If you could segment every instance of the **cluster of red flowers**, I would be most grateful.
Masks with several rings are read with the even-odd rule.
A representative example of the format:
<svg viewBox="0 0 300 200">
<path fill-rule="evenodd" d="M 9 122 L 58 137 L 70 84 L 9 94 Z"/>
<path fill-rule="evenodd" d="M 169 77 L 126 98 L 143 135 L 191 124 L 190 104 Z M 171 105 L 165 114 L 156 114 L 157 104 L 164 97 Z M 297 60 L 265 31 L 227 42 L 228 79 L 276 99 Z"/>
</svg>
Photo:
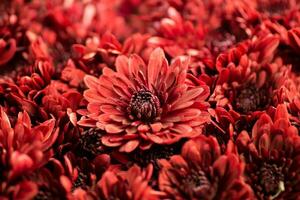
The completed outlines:
<svg viewBox="0 0 300 200">
<path fill-rule="evenodd" d="M 172 199 L 177 200 L 300 200 L 300 0 L 1 0 L 0 8 L 0 199 L 35 200 L 61 199 L 82 200 L 111 200 L 115 199 L 134 200 Z"/>
</svg>

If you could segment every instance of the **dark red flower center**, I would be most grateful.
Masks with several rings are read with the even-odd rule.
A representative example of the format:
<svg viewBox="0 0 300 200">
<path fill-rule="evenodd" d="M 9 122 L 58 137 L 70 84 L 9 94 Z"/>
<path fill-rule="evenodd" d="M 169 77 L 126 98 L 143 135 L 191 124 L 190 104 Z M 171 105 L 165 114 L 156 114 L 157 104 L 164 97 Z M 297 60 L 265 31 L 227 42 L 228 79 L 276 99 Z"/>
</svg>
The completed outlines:
<svg viewBox="0 0 300 200">
<path fill-rule="evenodd" d="M 84 131 L 81 135 L 79 139 L 76 151 L 77 151 L 80 156 L 86 157 L 92 159 L 97 155 L 104 152 L 103 151 L 101 140 L 102 132 L 99 130 L 93 129 L 89 129 L 91 130 Z"/>
<path fill-rule="evenodd" d="M 246 87 L 239 91 L 235 100 L 235 106 L 237 110 L 243 113 L 247 113 L 253 111 L 264 109 L 269 103 L 270 102 L 269 93 L 267 89 L 265 88 L 258 88 L 253 85 Z"/>
<path fill-rule="evenodd" d="M 133 94 L 130 101 L 129 105 L 127 109 L 132 119 L 139 120 L 145 122 L 150 122 L 154 120 L 160 113 L 160 102 L 157 96 L 155 95 L 151 92 L 147 90 L 143 89 L 141 89 L 141 90 Z"/>
<path fill-rule="evenodd" d="M 282 172 L 283 167 L 279 167 L 275 164 L 272 164 L 264 163 L 256 174 L 258 178 L 260 187 L 259 187 L 264 196 L 270 196 L 274 197 L 278 196 L 281 192 L 285 190 L 284 183 L 284 176 Z"/>
</svg>

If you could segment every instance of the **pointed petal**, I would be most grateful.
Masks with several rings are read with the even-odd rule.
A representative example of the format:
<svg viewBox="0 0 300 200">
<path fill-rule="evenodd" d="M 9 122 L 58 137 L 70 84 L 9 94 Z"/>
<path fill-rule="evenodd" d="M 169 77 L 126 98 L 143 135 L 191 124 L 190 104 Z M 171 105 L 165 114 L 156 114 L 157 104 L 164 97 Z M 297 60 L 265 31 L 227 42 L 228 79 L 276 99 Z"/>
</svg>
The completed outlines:
<svg viewBox="0 0 300 200">
<path fill-rule="evenodd" d="M 148 66 L 147 69 L 147 73 L 148 87 L 152 86 L 150 85 L 154 85 L 155 81 L 157 80 L 158 74 L 160 72 L 163 61 L 165 58 L 165 56 L 163 50 L 160 48 L 156 48 L 151 54 L 149 60 Z"/>
</svg>

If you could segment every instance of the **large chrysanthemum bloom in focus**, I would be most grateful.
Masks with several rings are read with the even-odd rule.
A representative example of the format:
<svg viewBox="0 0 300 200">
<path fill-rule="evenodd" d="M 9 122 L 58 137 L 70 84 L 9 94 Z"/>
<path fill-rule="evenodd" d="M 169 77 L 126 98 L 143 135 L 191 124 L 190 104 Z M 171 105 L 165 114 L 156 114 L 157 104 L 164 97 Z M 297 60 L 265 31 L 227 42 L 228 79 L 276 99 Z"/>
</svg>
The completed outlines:
<svg viewBox="0 0 300 200">
<path fill-rule="evenodd" d="M 288 66 L 283 65 L 281 58 L 274 58 L 275 52 L 279 43 L 279 39 L 271 35 L 251 41 L 232 49 L 227 54 L 221 54 L 218 58 L 216 67 L 220 73 L 216 85 L 214 93 L 211 97 L 211 101 L 216 103 L 216 105 L 234 110 L 241 114 L 248 114 L 263 110 L 269 106 L 278 103 L 278 99 L 276 99 L 277 89 L 279 89 L 283 84 L 288 75 L 289 70 Z"/>
<path fill-rule="evenodd" d="M 19 113 L 17 121 L 13 128 L 6 113 L 0 107 L 0 132 L 1 164 L 0 163 L 2 176 L 1 177 L 1 193 L 8 194 L 14 191 L 9 188 L 12 182 L 18 180 L 22 176 L 30 173 L 44 165 L 50 158 L 53 155 L 52 146 L 56 139 L 59 131 L 54 129 L 55 121 L 54 118 L 32 128 L 30 119 L 27 113 Z"/>
<path fill-rule="evenodd" d="M 113 167 L 105 172 L 102 177 L 97 183 L 94 189 L 89 191 L 78 190 L 74 192 L 75 199 L 108 199 L 141 200 L 153 200 L 160 199 L 162 193 L 153 189 L 149 185 L 149 180 L 151 179 L 153 167 L 150 165 L 144 170 L 135 165 L 125 171 L 121 171 L 120 169 Z"/>
<path fill-rule="evenodd" d="M 106 131 L 106 133 L 101 139 L 104 145 L 112 147 L 119 147 L 119 151 L 130 152 L 139 147 L 144 150 L 150 148 L 153 143 L 160 144 L 171 144 L 176 142 L 183 138 L 194 137 L 201 134 L 201 128 L 204 123 L 209 121 L 209 117 L 206 111 L 208 106 L 204 101 L 209 94 L 209 90 L 207 86 L 194 86 L 186 84 L 186 73 L 189 62 L 176 59 L 169 67 L 162 50 L 158 48 L 152 52 L 147 66 L 139 56 L 133 55 L 129 57 L 123 56 L 118 57 L 116 64 L 116 72 L 108 68 L 104 68 L 103 75 L 98 78 L 90 76 L 85 76 L 85 83 L 89 89 L 84 92 L 84 96 L 88 102 L 87 111 L 80 111 L 81 114 L 85 115 L 78 123 L 83 126 L 90 127 L 97 127 Z"/>
<path fill-rule="evenodd" d="M 252 192 L 249 186 L 245 184 L 242 177 L 243 171 L 243 165 L 235 154 L 231 152 L 222 155 L 218 143 L 214 137 L 207 137 L 202 135 L 189 141 L 183 146 L 181 155 L 176 155 L 171 157 L 170 160 L 160 160 L 161 170 L 159 176 L 159 189 L 166 194 L 166 198 L 179 200 L 188 199 L 194 200 L 199 199 L 242 199 L 252 199 Z"/>
<path fill-rule="evenodd" d="M 256 123 L 252 129 L 252 133 L 248 133 L 245 131 L 241 132 L 236 142 L 240 153 L 243 156 L 246 163 L 245 173 L 247 177 L 247 181 L 252 187 L 258 199 L 297 199 L 300 194 L 300 153 L 299 149 L 300 145 L 300 138 L 297 129 L 289 123 L 289 115 L 286 106 L 281 103 L 276 109 L 269 114 L 263 114 Z"/>
</svg>

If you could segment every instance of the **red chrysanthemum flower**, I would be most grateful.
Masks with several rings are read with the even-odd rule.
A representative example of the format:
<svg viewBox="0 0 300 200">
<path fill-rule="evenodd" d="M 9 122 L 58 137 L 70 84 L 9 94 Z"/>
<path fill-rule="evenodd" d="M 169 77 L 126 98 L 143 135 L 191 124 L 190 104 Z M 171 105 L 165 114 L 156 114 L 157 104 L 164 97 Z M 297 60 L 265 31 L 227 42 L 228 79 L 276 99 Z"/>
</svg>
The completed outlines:
<svg viewBox="0 0 300 200">
<path fill-rule="evenodd" d="M 203 124 L 209 120 L 206 110 L 207 106 L 204 101 L 207 97 L 209 93 L 208 87 L 204 85 L 200 86 L 193 86 L 186 83 L 186 73 L 188 62 L 183 62 L 177 59 L 169 66 L 161 49 L 156 49 L 151 55 L 147 66 L 139 56 L 133 55 L 128 58 L 125 56 L 118 57 L 116 64 L 116 72 L 108 68 L 104 68 L 103 75 L 98 78 L 86 75 L 85 82 L 89 89 L 84 92 L 84 96 L 89 103 L 86 111 L 80 112 L 85 115 L 78 123 L 83 126 L 94 127 L 106 130 L 106 134 L 101 138 L 103 144 L 112 147 L 120 147 L 119 151 L 131 152 L 139 146 L 142 149 L 148 149 L 153 143 L 162 144 L 171 144 L 183 138 L 192 137 L 201 134 L 201 128 Z"/>
<path fill-rule="evenodd" d="M 75 61 L 69 60 L 68 59 L 67 63 L 61 73 L 61 80 L 65 82 L 71 87 L 77 88 L 78 90 L 82 90 L 84 87 L 83 79 L 86 74 L 87 73 L 82 70 L 77 68 L 74 62 Z"/>
<path fill-rule="evenodd" d="M 0 8 L 0 199 L 71 199 L 78 200 L 99 199 L 103 200 L 116 199 L 134 200 L 151 199 L 215 199 L 283 199 L 300 200 L 300 19 L 300 0 L 42 0 L 1 0 Z"/>
<path fill-rule="evenodd" d="M 26 35 L 26 23 L 31 19 L 30 15 L 24 18 L 21 18 L 21 14 L 22 12 L 21 8 L 23 3 L 20 2 L 6 1 L 0 5 L 0 50 L 1 54 L 0 59 L 0 70 L 1 68 L 0 74 L 7 72 L 13 69 L 15 70 L 22 62 L 24 63 L 26 55 L 24 57 L 25 52 L 28 52 L 29 42 L 28 38 Z"/>
<path fill-rule="evenodd" d="M 220 146 L 221 150 L 221 152 L 225 152 L 226 150 L 227 145 L 230 140 L 235 141 L 238 135 L 242 130 L 251 131 L 253 126 L 257 120 L 261 113 L 262 112 L 258 112 L 258 114 L 246 115 L 242 115 L 237 112 L 233 110 L 226 110 L 225 108 L 221 107 L 216 107 L 215 109 L 211 108 L 210 107 L 209 112 L 211 116 L 211 123 L 206 124 L 203 131 L 203 134 L 207 136 L 212 136 L 216 138 Z"/>
<path fill-rule="evenodd" d="M 87 38 L 98 34 L 102 34 L 108 31 L 118 35 L 118 38 L 123 38 L 128 35 L 129 28 L 125 28 L 124 20 L 117 12 L 118 1 L 93 1 L 83 2 L 80 0 L 71 1 L 59 0 L 46 0 L 42 2 L 28 2 L 18 1 L 14 4 L 21 4 L 19 5 L 13 5 L 12 8 L 21 8 L 16 17 L 25 27 L 26 36 L 31 40 L 41 37 L 48 45 L 50 55 L 52 56 L 57 72 L 61 72 L 66 62 L 71 57 L 71 45 L 78 43 L 83 43 Z M 43 10 L 43 12 L 38 12 L 38 10 Z M 114 20 L 114 23 L 113 23 L 109 20 Z"/>
<path fill-rule="evenodd" d="M 204 13 L 201 19 L 208 19 L 196 23 L 188 20 L 184 20 L 184 13 L 177 11 L 174 7 L 169 7 L 167 17 L 162 19 L 159 24 L 157 34 L 148 40 L 149 46 L 162 47 L 171 58 L 178 56 L 189 55 L 191 59 L 190 71 L 197 76 L 205 74 L 214 75 L 216 74 L 215 68 L 215 58 L 222 52 L 224 52 L 233 47 L 236 42 L 246 39 L 252 34 L 254 28 L 251 26 L 252 21 L 256 21 L 257 17 L 252 11 L 244 12 L 247 7 L 246 3 L 239 2 L 230 2 L 222 6 L 216 1 L 212 1 L 212 3 L 204 2 L 197 6 L 202 7 Z M 211 13 L 208 13 L 210 9 L 215 10 Z M 206 22 L 209 20 L 213 21 L 210 23 Z"/>
<path fill-rule="evenodd" d="M 22 113 L 19 113 L 18 118 L 16 124 L 12 127 L 9 120 L 7 114 L 0 108 L 1 115 L 0 136 L 1 147 L 2 149 L 1 153 L 3 157 L 5 154 L 8 158 L 4 159 L 9 161 L 13 169 L 8 175 L 9 178 L 13 178 L 17 176 L 22 174 L 24 171 L 36 169 L 46 163 L 51 156 L 52 155 L 51 146 L 55 141 L 58 134 L 58 130 L 55 130 L 55 120 L 53 119 L 46 121 L 43 123 L 32 128 L 31 122 L 29 116 L 26 112 Z"/>
<path fill-rule="evenodd" d="M 166 53 L 168 57 L 173 58 L 180 56 L 190 56 L 191 62 L 189 68 L 194 75 L 199 75 L 199 71 L 203 72 L 204 70 L 201 68 L 206 68 L 210 69 L 214 59 L 212 54 L 205 41 L 206 32 L 202 23 L 194 24 L 190 21 L 184 20 L 181 14 L 175 8 L 169 7 L 167 11 L 168 16 L 160 21 L 158 28 L 157 35 L 153 36 L 148 39 L 148 43 L 150 47 L 159 47 L 163 48 Z"/>
<path fill-rule="evenodd" d="M 300 130 L 300 78 L 296 73 L 290 72 L 289 77 L 285 82 L 283 87 L 282 88 L 279 96 L 281 100 L 281 102 L 285 102 L 287 106 L 290 115 L 289 118 L 291 122 L 291 124 L 295 126 Z"/>
<path fill-rule="evenodd" d="M 227 143 L 228 143 L 230 139 L 234 139 L 234 129 L 236 124 L 238 123 L 239 118 L 240 117 L 235 115 L 235 112 L 228 111 L 222 107 L 218 107 L 214 109 L 210 108 L 209 112 L 211 116 L 211 123 L 206 124 L 203 131 L 203 134 L 207 136 L 212 136 L 216 138 L 220 146 L 221 152 L 225 152 L 226 150 Z"/>
<path fill-rule="evenodd" d="M 232 34 L 236 39 L 236 41 L 240 41 L 246 39 L 250 36 L 253 36 L 256 30 L 255 30 L 260 23 L 261 18 L 260 14 L 256 9 L 256 2 L 254 1 L 245 1 L 241 0 L 237 1 L 227 1 L 225 0 L 224 7 L 222 10 L 221 17 L 222 23 L 221 21 L 222 28 Z"/>
<path fill-rule="evenodd" d="M 11 120 L 15 122 L 18 112 L 26 111 L 29 115 L 33 124 L 38 124 L 51 118 L 55 117 L 56 121 L 56 126 L 60 128 L 59 135 L 56 141 L 56 144 L 64 144 L 58 147 L 60 152 L 64 148 L 73 146 L 77 143 L 79 134 L 79 129 L 77 125 L 77 118 L 76 111 L 80 105 L 82 99 L 83 99 L 82 95 L 78 92 L 69 88 L 67 85 L 50 79 L 46 69 L 45 71 L 41 70 L 43 76 L 33 72 L 32 77 L 25 76 L 21 77 L 20 86 L 19 87 L 13 83 L 7 82 L 4 80 L 0 80 L 0 96 L 2 98 L 0 103 L 8 113 Z M 37 65 L 41 67 L 45 65 Z M 44 89 L 45 83 L 47 85 Z"/>
<path fill-rule="evenodd" d="M 288 74 L 288 67 L 283 64 L 281 58 L 273 59 L 274 56 L 279 43 L 279 39 L 269 34 L 268 36 L 254 40 L 250 42 L 246 42 L 231 50 L 225 54 L 220 54 L 218 58 L 217 57 L 216 67 L 220 73 L 218 78 L 214 92 L 210 100 L 216 103 L 217 106 L 225 107 L 238 112 L 241 114 L 247 114 L 265 109 L 270 105 L 278 103 L 277 96 L 276 98 L 277 91 L 283 84 Z"/>
<path fill-rule="evenodd" d="M 119 8 L 119 12 L 124 18 L 133 32 L 138 32 L 142 33 L 153 32 L 153 24 L 158 21 L 163 17 L 165 16 L 166 12 L 170 5 L 169 5 L 168 1 L 160 0 L 121 0 L 120 3 Z"/>
<path fill-rule="evenodd" d="M 166 199 L 174 199 L 178 200 L 189 199 L 193 200 L 200 199 L 252 199 L 252 192 L 249 186 L 245 184 L 242 177 L 243 171 L 243 165 L 235 154 L 229 152 L 225 155 L 221 155 L 220 147 L 214 137 L 199 136 L 198 138 L 192 139 L 186 143 L 183 147 L 181 155 L 172 156 L 169 160 L 160 160 L 161 170 L 159 176 L 159 189 L 166 194 Z"/>
<path fill-rule="evenodd" d="M 26 181 L 27 180 L 33 181 L 37 186 L 38 187 L 38 191 L 34 197 L 33 199 L 37 200 L 54 199 L 72 199 L 71 192 L 72 187 L 72 183 L 70 179 L 66 176 L 65 171 L 62 165 L 59 161 L 55 159 L 51 159 L 47 164 L 46 166 L 41 168 L 37 170 L 33 173 L 29 175 L 24 177 Z"/>
<path fill-rule="evenodd" d="M 103 175 L 100 181 L 99 180 L 95 188 L 95 189 L 82 194 L 83 195 L 91 199 L 116 199 L 133 200 L 131 199 L 140 200 L 151 200 L 160 199 L 161 193 L 162 192 L 156 191 L 149 186 L 149 181 L 152 175 L 152 171 L 153 169 L 151 165 L 150 165 L 144 170 L 135 165 L 126 171 L 122 171 L 118 169 L 113 168 L 106 171 Z"/>
<path fill-rule="evenodd" d="M 267 18 L 269 18 L 275 20 L 279 20 L 277 21 L 284 19 L 284 17 L 288 16 L 291 12 L 297 9 L 299 9 L 299 2 L 296 1 L 298 0 L 274 0 L 270 1 L 264 0 L 256 0 L 256 9 L 260 12 L 261 12 L 262 17 Z"/>
<path fill-rule="evenodd" d="M 0 154 L 1 162 L 0 160 L 1 176 L 1 187 L 0 191 L 1 195 L 10 195 L 9 193 L 14 191 L 14 189 L 10 189 L 10 184 L 14 184 L 19 178 L 30 173 L 46 164 L 53 154 L 52 146 L 58 135 L 58 130 L 54 129 L 55 122 L 54 118 L 32 128 L 30 119 L 27 113 L 19 113 L 18 118 L 14 126 L 12 126 L 6 113 L 0 108 Z M 30 182 L 23 183 L 31 187 L 31 191 L 35 190 Z M 20 183 L 20 187 L 22 187 L 22 183 Z"/>
<path fill-rule="evenodd" d="M 181 55 L 186 54 L 190 55 L 199 56 L 199 49 L 204 46 L 204 32 L 203 27 L 200 23 L 198 26 L 194 26 L 192 22 L 183 20 L 179 12 L 174 8 L 170 7 L 167 11 L 168 15 L 168 18 L 163 18 L 160 23 L 159 29 L 160 37 L 153 37 L 148 40 L 150 44 L 163 47 L 166 52 L 172 57 L 180 56 Z"/>
<path fill-rule="evenodd" d="M 77 74 L 79 71 L 89 74 L 97 76 L 102 74 L 103 67 L 109 67 L 114 68 L 114 64 L 116 59 L 118 55 L 127 55 L 133 53 L 142 54 L 144 50 L 146 46 L 146 41 L 149 36 L 147 35 L 135 34 L 129 37 L 121 44 L 114 35 L 107 32 L 100 37 L 95 36 L 87 39 L 85 45 L 79 44 L 74 44 L 72 47 L 72 59 L 74 63 L 77 68 Z M 74 77 L 70 77 L 70 74 L 67 74 L 70 70 L 71 65 L 67 65 L 62 73 L 62 77 L 67 80 L 74 79 Z M 149 56 L 148 54 L 144 56 Z"/>
<path fill-rule="evenodd" d="M 247 181 L 252 187 L 258 199 L 297 199 L 300 194 L 300 153 L 299 149 L 300 145 L 300 138 L 297 129 L 290 124 L 287 109 L 285 105 L 281 104 L 269 114 L 263 114 L 256 123 L 253 128 L 251 133 L 247 133 L 246 131 L 241 132 L 236 141 L 240 154 L 243 156 L 246 163 L 245 173 L 247 177 Z"/>
</svg>

